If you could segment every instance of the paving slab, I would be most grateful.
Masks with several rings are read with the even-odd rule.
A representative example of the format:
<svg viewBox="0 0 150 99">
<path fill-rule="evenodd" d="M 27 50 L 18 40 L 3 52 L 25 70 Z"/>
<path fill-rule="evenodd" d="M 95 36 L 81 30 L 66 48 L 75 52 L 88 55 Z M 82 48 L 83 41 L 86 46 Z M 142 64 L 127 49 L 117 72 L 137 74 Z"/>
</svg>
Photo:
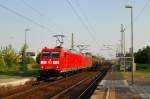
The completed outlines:
<svg viewBox="0 0 150 99">
<path fill-rule="evenodd" d="M 139 94 L 142 99 L 150 99 L 150 86 L 146 86 L 142 85 L 143 86 L 137 85 L 134 85 L 130 86 L 131 91 L 136 93 Z"/>
<path fill-rule="evenodd" d="M 28 77 L 26 78 L 22 78 L 18 79 L 14 78 L 6 79 L 0 79 L 0 87 L 1 87 L 4 86 L 2 87 L 16 86 L 22 85 L 28 82 L 32 81 L 36 81 L 36 78 L 34 77 Z"/>
<path fill-rule="evenodd" d="M 108 88 L 121 87 L 128 87 L 129 85 L 127 81 L 128 80 L 102 80 L 98 85 Z"/>
<path fill-rule="evenodd" d="M 10 78 L 8 79 L 0 79 L 0 83 L 11 82 L 19 79 L 15 78 Z"/>
<path fill-rule="evenodd" d="M 91 97 L 91 99 L 141 99 L 140 95 L 134 91 L 131 90 L 127 80 L 118 72 L 117 73 L 117 69 L 114 67 L 112 67 L 110 71 L 109 69 L 109 71 L 103 80 L 98 84 L 96 89 Z"/>
</svg>

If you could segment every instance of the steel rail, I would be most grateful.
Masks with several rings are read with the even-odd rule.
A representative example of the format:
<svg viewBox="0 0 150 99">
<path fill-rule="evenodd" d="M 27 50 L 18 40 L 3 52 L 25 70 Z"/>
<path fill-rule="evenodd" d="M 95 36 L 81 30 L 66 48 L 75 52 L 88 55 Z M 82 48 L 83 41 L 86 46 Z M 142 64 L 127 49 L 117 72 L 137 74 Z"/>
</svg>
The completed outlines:
<svg viewBox="0 0 150 99">
<path fill-rule="evenodd" d="M 77 98 L 78 99 L 84 99 L 89 98 L 94 91 L 98 82 L 102 80 L 107 72 L 109 68 L 107 68 L 107 69 L 97 75 L 96 79 L 81 93 Z M 88 95 L 88 93 L 89 93 L 89 94 Z"/>
<path fill-rule="evenodd" d="M 90 90 L 92 86 L 96 84 L 97 80 L 98 82 L 100 78 L 101 80 L 105 75 L 108 69 L 108 67 L 105 71 L 104 69 L 103 72 L 98 73 L 95 77 L 91 79 L 90 77 L 91 81 L 91 84 L 89 85 L 88 86 L 77 98 L 78 99 L 83 99 L 84 96 L 85 98 L 85 94 Z M 49 99 L 58 99 L 59 97 L 67 92 L 69 92 L 69 90 L 70 90 L 81 84 L 87 80 L 89 80 L 89 78 L 88 78 L 81 80 L 81 81 L 74 85 L 73 85 L 70 87 L 64 90 L 52 97 Z M 93 82 L 93 80 L 94 80 L 94 81 Z"/>
<path fill-rule="evenodd" d="M 18 96 L 28 93 L 32 92 L 41 88 L 44 88 L 51 85 L 62 81 L 66 79 L 59 79 L 53 82 L 47 83 L 46 83 L 42 81 L 40 81 L 41 84 L 36 85 L 38 86 L 34 86 L 30 89 L 19 92 L 5 97 L 1 97 L 4 98 L 8 98 L 8 99 L 12 97 Z"/>
<path fill-rule="evenodd" d="M 56 99 L 61 95 L 65 93 L 75 87 L 79 85 L 87 80 L 89 80 L 89 78 L 85 78 L 87 79 L 84 79 L 77 83 L 78 84 L 73 85 L 70 87 L 62 91 L 56 95 L 50 98 L 52 99 Z"/>
<path fill-rule="evenodd" d="M 42 88 L 47 88 L 47 87 L 58 83 L 61 82 L 65 81 L 67 79 L 71 79 L 79 75 L 73 75 L 75 76 L 70 76 L 66 78 L 62 79 L 59 79 L 53 82 L 48 83 L 44 83 L 36 85 L 31 88 L 30 89 L 19 92 L 18 92 L 14 94 L 10 94 L 12 95 L 1 97 L 4 98 L 10 99 L 10 98 L 19 96 L 29 93 L 31 93 Z"/>
</svg>

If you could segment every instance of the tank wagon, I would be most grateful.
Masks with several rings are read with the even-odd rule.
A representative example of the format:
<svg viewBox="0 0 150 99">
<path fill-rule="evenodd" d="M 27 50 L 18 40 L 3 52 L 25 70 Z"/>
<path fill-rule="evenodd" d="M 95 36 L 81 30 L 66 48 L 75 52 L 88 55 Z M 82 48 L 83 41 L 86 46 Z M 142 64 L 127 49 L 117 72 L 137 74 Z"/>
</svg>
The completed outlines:
<svg viewBox="0 0 150 99">
<path fill-rule="evenodd" d="M 63 75 L 63 76 L 71 72 L 74 72 L 79 70 L 91 68 L 92 66 L 92 57 L 91 55 L 87 55 L 82 53 L 78 53 L 71 50 L 66 49 L 61 47 L 49 48 L 45 48 L 47 47 L 43 48 L 41 52 L 40 65 L 40 77 L 44 77 L 48 78 L 56 76 Z"/>
</svg>

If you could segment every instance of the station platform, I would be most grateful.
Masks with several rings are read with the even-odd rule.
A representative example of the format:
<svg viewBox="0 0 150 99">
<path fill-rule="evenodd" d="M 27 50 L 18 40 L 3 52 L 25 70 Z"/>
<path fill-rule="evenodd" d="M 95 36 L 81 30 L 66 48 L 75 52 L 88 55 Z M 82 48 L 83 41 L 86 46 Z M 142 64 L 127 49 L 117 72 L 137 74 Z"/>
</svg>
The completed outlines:
<svg viewBox="0 0 150 99">
<path fill-rule="evenodd" d="M 0 87 L 5 87 L 16 86 L 23 85 L 28 82 L 35 81 L 36 81 L 36 78 L 34 77 L 26 77 L 24 78 L 14 78 L 4 79 L 0 79 Z"/>
<path fill-rule="evenodd" d="M 145 84 L 141 85 L 135 84 L 131 85 L 127 79 L 122 76 L 120 72 L 118 72 L 116 68 L 114 67 L 116 66 L 112 66 L 112 67 L 107 74 L 103 80 L 98 84 L 96 89 L 90 99 L 150 99 L 150 84 Z"/>
</svg>

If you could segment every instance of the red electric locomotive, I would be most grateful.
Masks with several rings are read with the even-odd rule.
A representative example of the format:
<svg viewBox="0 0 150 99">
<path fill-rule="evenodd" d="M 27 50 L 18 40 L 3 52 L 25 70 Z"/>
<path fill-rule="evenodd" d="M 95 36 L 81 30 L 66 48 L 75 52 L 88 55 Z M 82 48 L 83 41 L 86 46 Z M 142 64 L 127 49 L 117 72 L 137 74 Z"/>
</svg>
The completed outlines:
<svg viewBox="0 0 150 99">
<path fill-rule="evenodd" d="M 86 55 L 81 53 L 79 53 L 69 50 L 65 49 L 61 47 L 57 47 L 55 48 L 43 48 L 41 52 L 40 65 L 40 75 L 41 77 L 45 77 L 47 78 L 56 76 L 63 75 L 69 72 L 80 70 L 80 69 L 91 68 L 92 64 L 92 57 L 90 55 Z"/>
</svg>

